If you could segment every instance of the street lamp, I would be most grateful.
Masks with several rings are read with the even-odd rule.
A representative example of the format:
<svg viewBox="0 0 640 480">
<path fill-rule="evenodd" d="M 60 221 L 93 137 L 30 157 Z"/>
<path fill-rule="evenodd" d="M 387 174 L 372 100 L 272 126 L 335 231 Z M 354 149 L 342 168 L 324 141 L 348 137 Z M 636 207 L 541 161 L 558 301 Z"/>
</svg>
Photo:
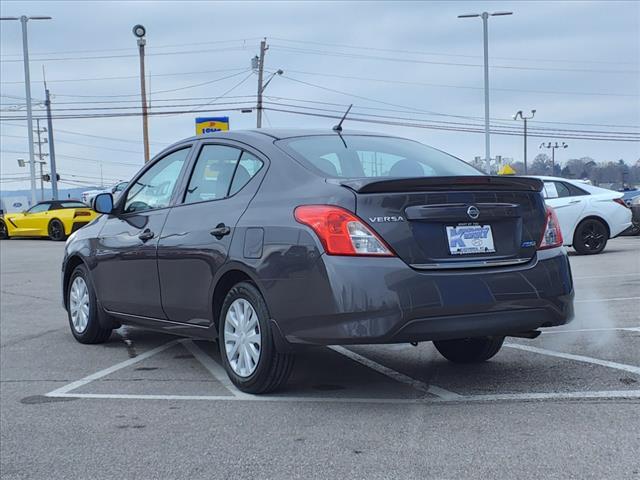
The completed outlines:
<svg viewBox="0 0 640 480">
<path fill-rule="evenodd" d="M 459 15 L 458 18 L 474 18 L 481 17 L 483 22 L 484 55 L 484 82 L 485 104 L 485 157 L 487 174 L 490 174 L 490 164 L 491 160 L 490 151 L 490 137 L 489 114 L 489 83 L 488 60 L 488 20 L 489 16 L 501 16 L 512 15 L 512 12 L 496 12 L 492 13 L 484 12 L 480 14 L 469 14 Z"/>
<path fill-rule="evenodd" d="M 552 175 L 556 174 L 555 173 L 555 151 L 557 148 L 561 148 L 565 149 L 568 148 L 568 144 L 562 141 L 559 145 L 557 141 L 553 144 L 549 141 L 546 145 L 544 142 L 540 144 L 540 148 L 544 148 L 551 149 L 552 153 Z"/>
<path fill-rule="evenodd" d="M 536 110 L 534 109 L 531 110 L 531 115 L 527 117 L 523 115 L 522 109 L 520 110 L 513 116 L 513 120 L 517 120 L 519 118 L 524 121 L 524 168 L 526 175 L 528 170 L 527 163 L 527 121 L 535 117 Z"/>
<path fill-rule="evenodd" d="M 0 20 L 20 20 L 22 28 L 23 56 L 25 83 L 25 89 L 27 113 L 27 123 L 29 148 L 30 178 L 31 198 L 32 204 L 36 204 L 36 181 L 34 151 L 33 124 L 31 98 L 29 60 L 27 30 L 27 22 L 30 20 L 48 20 L 53 18 L 48 16 L 24 16 L 18 17 L 0 17 Z"/>
<path fill-rule="evenodd" d="M 137 24 L 132 29 L 134 36 L 138 38 L 137 43 L 139 48 L 140 66 L 141 98 L 142 110 L 143 132 L 144 154 L 145 163 L 149 162 L 149 150 L 148 127 L 148 116 L 146 94 L 145 72 L 144 55 L 144 50 L 146 43 L 145 34 L 146 36 L 146 30 L 143 25 Z"/>
</svg>

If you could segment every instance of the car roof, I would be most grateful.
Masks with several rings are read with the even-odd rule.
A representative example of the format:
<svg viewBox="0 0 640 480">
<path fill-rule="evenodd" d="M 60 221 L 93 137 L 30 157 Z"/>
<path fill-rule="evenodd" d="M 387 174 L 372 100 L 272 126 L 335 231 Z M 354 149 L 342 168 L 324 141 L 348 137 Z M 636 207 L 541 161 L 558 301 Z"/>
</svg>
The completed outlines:
<svg viewBox="0 0 640 480">
<path fill-rule="evenodd" d="M 243 130 L 223 131 L 194 136 L 181 140 L 175 144 L 203 139 L 214 139 L 221 138 L 241 140 L 247 140 L 251 138 L 264 141 L 264 136 L 277 140 L 288 138 L 307 136 L 336 135 L 367 135 L 385 137 L 392 137 L 394 136 L 378 132 L 374 132 L 351 130 L 344 130 L 341 132 L 335 132 L 332 128 L 320 129 L 280 129 L 267 128 L 263 129 L 255 129 Z"/>
</svg>

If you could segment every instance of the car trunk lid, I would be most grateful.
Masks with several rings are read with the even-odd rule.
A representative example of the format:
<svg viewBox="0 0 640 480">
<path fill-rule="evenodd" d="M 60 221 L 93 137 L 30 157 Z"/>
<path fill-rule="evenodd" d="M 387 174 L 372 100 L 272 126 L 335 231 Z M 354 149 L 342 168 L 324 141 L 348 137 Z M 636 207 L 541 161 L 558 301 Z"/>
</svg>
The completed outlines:
<svg viewBox="0 0 640 480">
<path fill-rule="evenodd" d="M 356 214 L 382 237 L 400 258 L 412 267 L 420 269 L 461 268 L 482 267 L 526 263 L 532 259 L 542 236 L 546 217 L 544 201 L 541 194 L 542 182 L 531 178 L 478 176 L 409 178 L 405 179 L 364 179 L 334 180 L 339 184 L 352 190 L 356 196 Z"/>
</svg>

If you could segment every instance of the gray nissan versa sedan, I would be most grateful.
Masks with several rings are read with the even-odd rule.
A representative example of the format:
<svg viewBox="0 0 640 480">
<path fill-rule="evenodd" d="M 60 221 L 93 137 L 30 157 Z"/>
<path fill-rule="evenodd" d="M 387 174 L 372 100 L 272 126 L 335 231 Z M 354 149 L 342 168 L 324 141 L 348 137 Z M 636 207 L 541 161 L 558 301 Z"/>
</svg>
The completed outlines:
<svg viewBox="0 0 640 480">
<path fill-rule="evenodd" d="M 111 193 L 99 194 L 92 203 L 101 216 L 69 237 L 62 266 L 64 301 L 73 336 L 82 343 L 106 342 L 112 330 L 126 323 L 175 334 L 217 340 L 224 366 L 234 384 L 243 392 L 264 393 L 284 385 L 292 368 L 295 352 L 303 346 L 433 341 L 441 354 L 452 362 L 471 363 L 488 360 L 500 350 L 505 336 L 536 338 L 538 328 L 566 324 L 573 316 L 573 289 L 570 268 L 555 213 L 544 204 L 541 181 L 529 178 L 485 176 L 457 158 L 411 140 L 377 134 L 326 131 L 266 130 L 219 133 L 185 139 L 162 152 L 139 172 L 114 204 Z"/>
</svg>

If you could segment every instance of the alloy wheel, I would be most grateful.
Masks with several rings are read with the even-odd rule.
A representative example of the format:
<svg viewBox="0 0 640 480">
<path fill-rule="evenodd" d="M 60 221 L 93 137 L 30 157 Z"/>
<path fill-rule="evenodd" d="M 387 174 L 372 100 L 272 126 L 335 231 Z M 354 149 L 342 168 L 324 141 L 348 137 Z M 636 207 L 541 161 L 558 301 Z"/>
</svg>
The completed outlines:
<svg viewBox="0 0 640 480">
<path fill-rule="evenodd" d="M 240 297 L 232 303 L 226 312 L 223 338 L 227 359 L 234 373 L 241 377 L 249 377 L 256 369 L 259 363 L 262 345 L 260 327 L 257 314 L 250 302 Z"/>
<path fill-rule="evenodd" d="M 49 228 L 49 234 L 52 239 L 57 240 L 61 239 L 63 235 L 63 228 L 62 224 L 58 221 L 54 220 L 50 223 Z"/>
<path fill-rule="evenodd" d="M 84 278 L 77 276 L 73 281 L 69 292 L 69 308 L 73 327 L 77 334 L 83 333 L 87 328 L 89 320 L 90 310 L 90 300 L 88 288 Z"/>
<path fill-rule="evenodd" d="M 593 251 L 597 250 L 601 248 L 606 238 L 606 231 L 604 227 L 598 222 L 590 222 L 585 225 L 582 231 L 582 241 L 585 247 L 589 250 Z"/>
</svg>

